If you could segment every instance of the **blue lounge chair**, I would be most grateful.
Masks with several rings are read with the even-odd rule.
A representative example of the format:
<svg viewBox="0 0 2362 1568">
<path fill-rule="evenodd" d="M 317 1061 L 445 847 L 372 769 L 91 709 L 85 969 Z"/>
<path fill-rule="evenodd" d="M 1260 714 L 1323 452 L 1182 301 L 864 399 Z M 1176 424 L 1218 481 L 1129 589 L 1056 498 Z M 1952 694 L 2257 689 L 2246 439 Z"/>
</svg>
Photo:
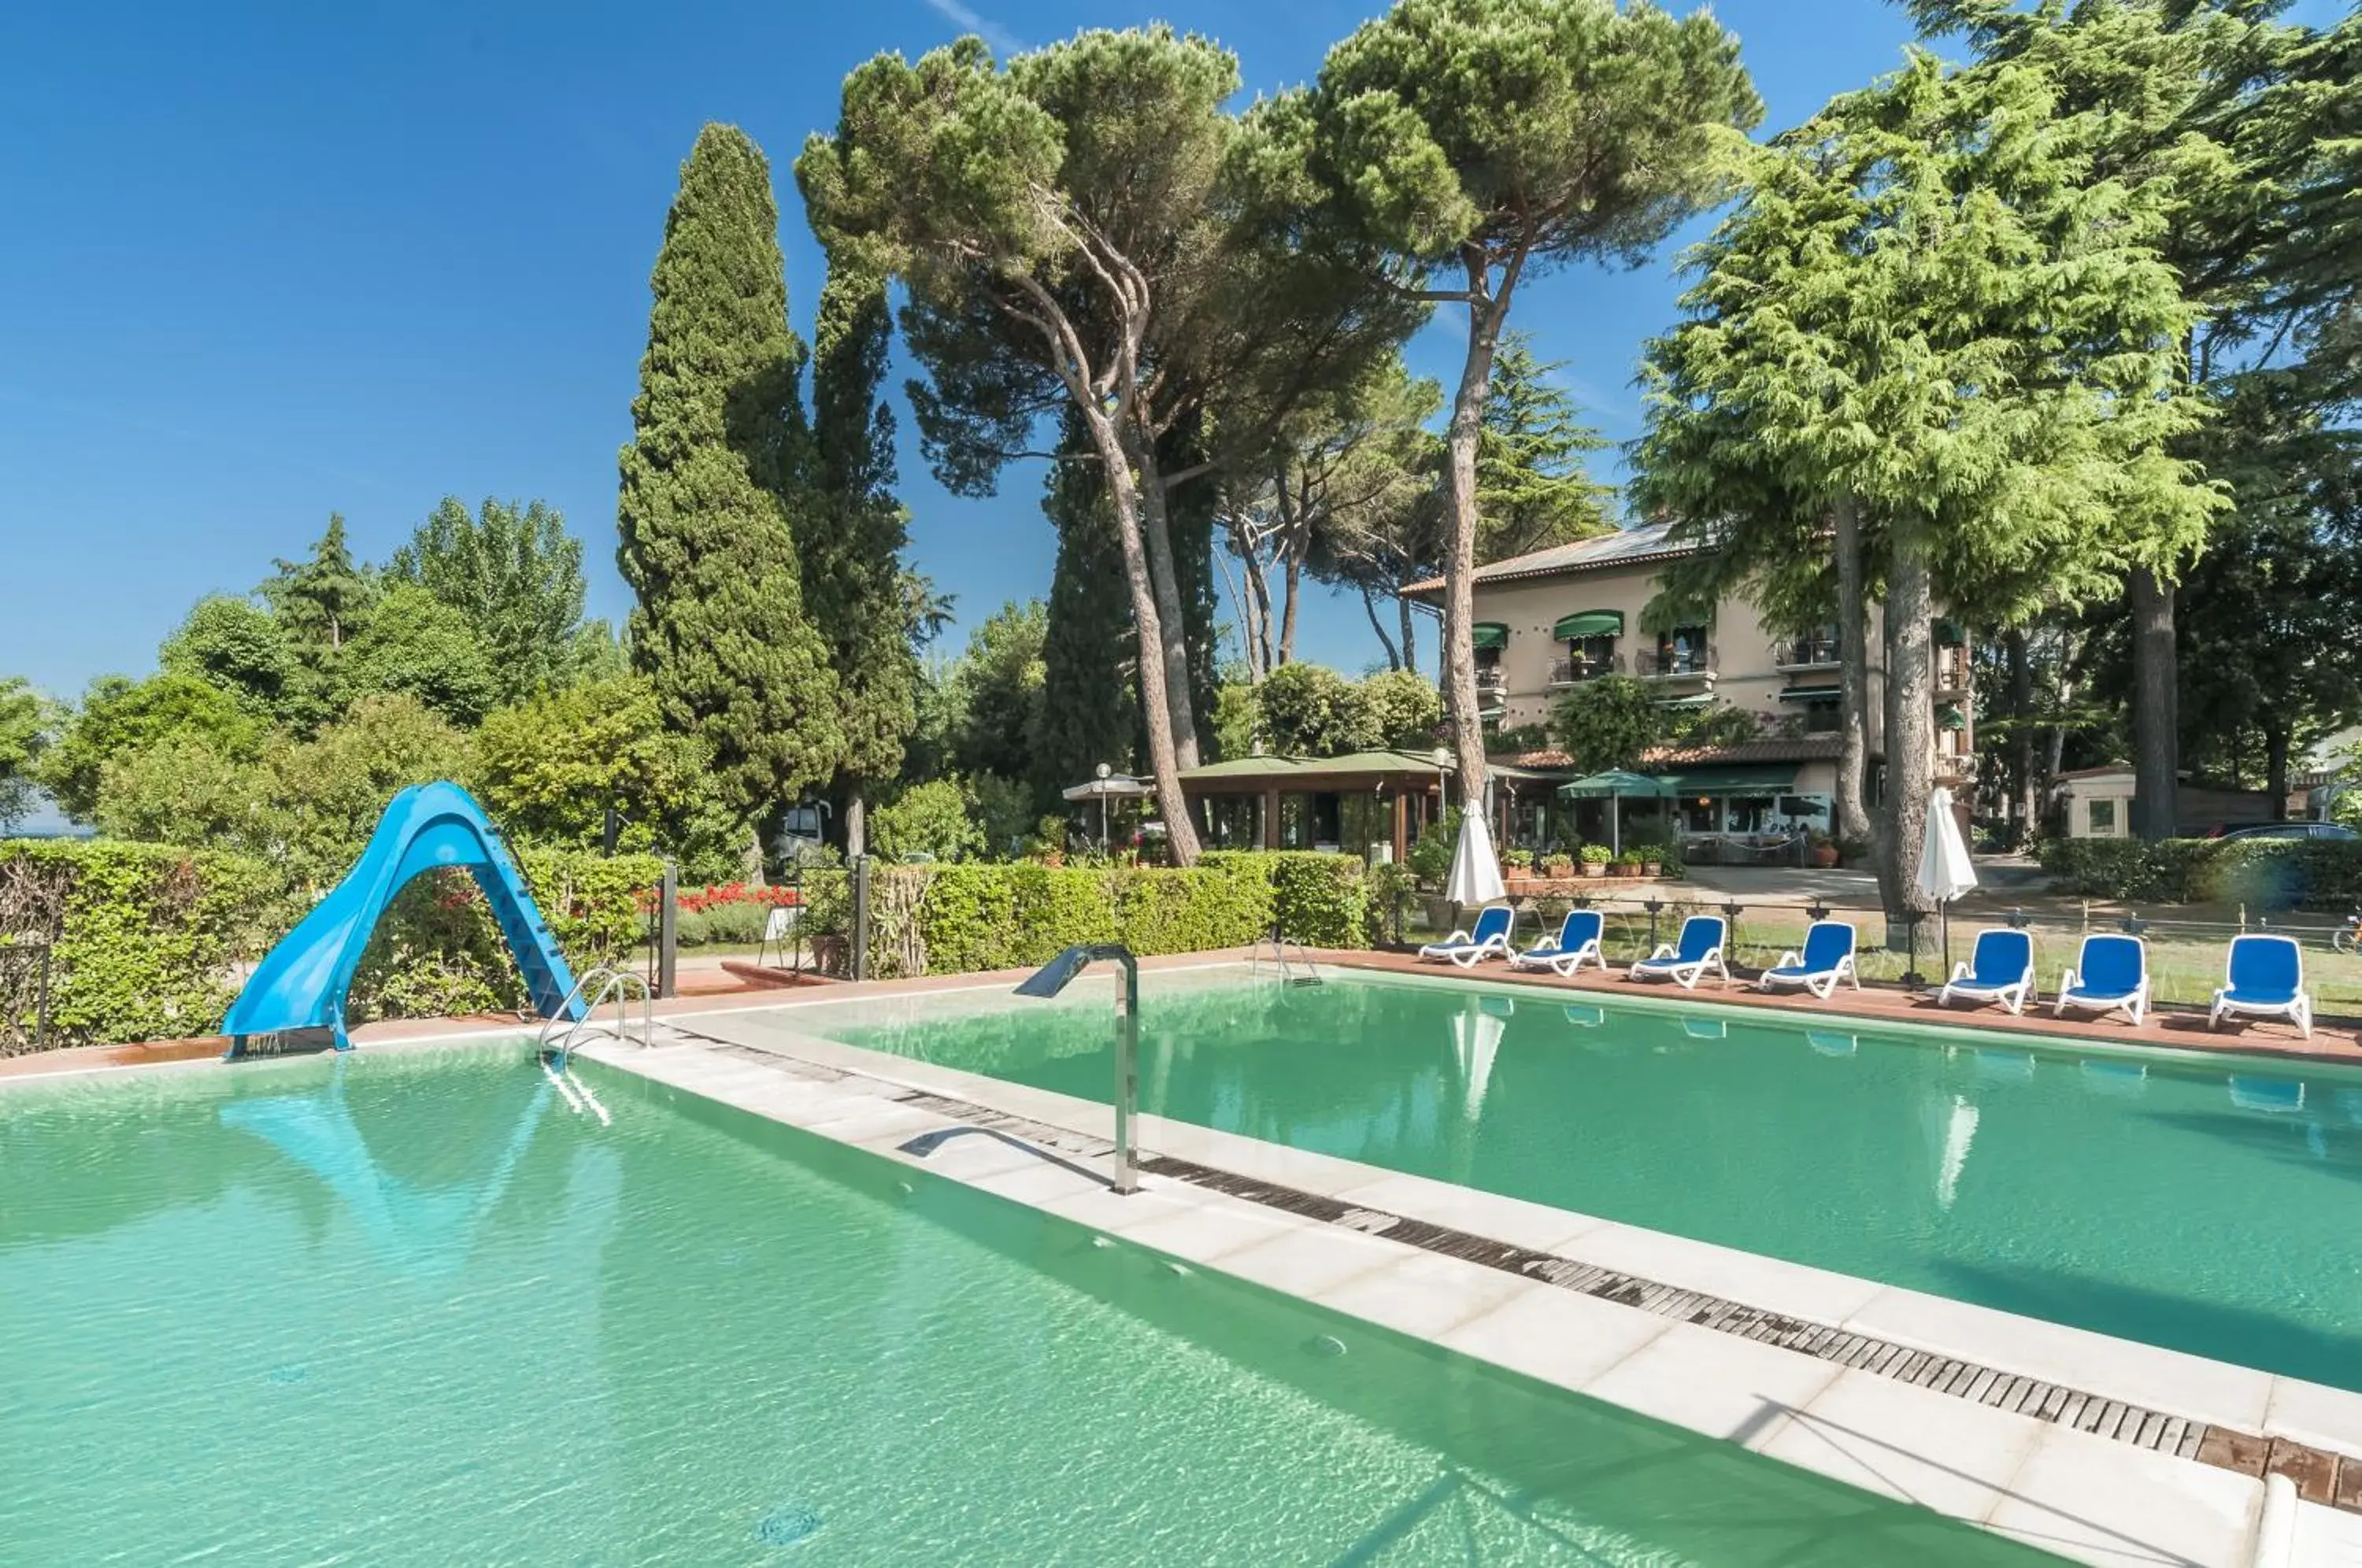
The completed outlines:
<svg viewBox="0 0 2362 1568">
<path fill-rule="evenodd" d="M 1600 944 L 1604 933 L 1604 915 L 1593 910 L 1572 910 L 1566 914 L 1557 933 L 1547 935 L 1533 946 L 1511 956 L 1511 966 L 1517 969 L 1546 969 L 1569 977 L 1586 963 L 1595 964 L 1604 971 L 1606 966 Z"/>
<path fill-rule="evenodd" d="M 2293 937 L 2269 934 L 2247 934 L 2233 938 L 2226 959 L 2226 985 L 2213 992 L 2209 1021 L 2212 1028 L 2229 1017 L 2280 1017 L 2294 1021 L 2305 1039 L 2312 1034 L 2312 1001 L 2303 986 L 2301 950 Z"/>
<path fill-rule="evenodd" d="M 1840 980 L 1849 980 L 1857 990 L 1860 987 L 1855 969 L 1856 932 L 1851 923 L 1825 920 L 1815 922 L 1809 926 L 1802 951 L 1783 953 L 1779 964 L 1761 972 L 1756 984 L 1760 990 L 1799 986 L 1819 999 L 1827 999 Z"/>
<path fill-rule="evenodd" d="M 1713 969 L 1727 983 L 1729 977 L 1722 954 L 1727 936 L 1727 923 L 1721 916 L 1694 915 L 1685 919 L 1677 943 L 1660 944 L 1650 957 L 1632 963 L 1625 973 L 1628 979 L 1668 978 L 1686 988 L 1694 989 L 1706 970 Z"/>
<path fill-rule="evenodd" d="M 1978 933 L 1970 960 L 1956 964 L 1951 977 L 1938 994 L 1938 1006 L 1948 1005 L 1955 997 L 1976 1002 L 1999 1001 L 2015 1015 L 2036 998 L 2036 982 L 2031 937 L 2025 930 L 1993 927 Z"/>
<path fill-rule="evenodd" d="M 2054 1007 L 2054 1016 L 2060 1016 L 2070 1007 L 2101 1015 L 2122 1010 L 2136 1026 L 2141 1022 L 2149 999 L 2150 980 L 2146 968 L 2145 944 L 2140 938 L 2129 935 L 2096 934 L 2084 937 L 2076 966 L 2066 971 Z"/>
<path fill-rule="evenodd" d="M 1421 946 L 1418 955 L 1425 961 L 1448 961 L 1462 968 L 1472 968 L 1487 956 L 1506 955 L 1512 951 L 1510 940 L 1515 916 L 1510 906 L 1501 903 L 1483 908 L 1470 931 L 1454 931 L 1443 941 Z"/>
</svg>

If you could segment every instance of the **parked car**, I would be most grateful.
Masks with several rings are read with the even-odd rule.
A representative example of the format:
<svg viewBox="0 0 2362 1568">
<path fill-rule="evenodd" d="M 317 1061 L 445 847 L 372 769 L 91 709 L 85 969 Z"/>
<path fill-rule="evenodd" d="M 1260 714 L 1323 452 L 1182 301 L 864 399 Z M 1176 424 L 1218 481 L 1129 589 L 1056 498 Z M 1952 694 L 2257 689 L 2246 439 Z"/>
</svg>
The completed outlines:
<svg viewBox="0 0 2362 1568">
<path fill-rule="evenodd" d="M 2233 829 L 2219 835 L 2224 840 L 2271 839 L 2352 840 L 2362 839 L 2362 834 L 2338 823 L 2312 821 L 2290 821 Z"/>
</svg>

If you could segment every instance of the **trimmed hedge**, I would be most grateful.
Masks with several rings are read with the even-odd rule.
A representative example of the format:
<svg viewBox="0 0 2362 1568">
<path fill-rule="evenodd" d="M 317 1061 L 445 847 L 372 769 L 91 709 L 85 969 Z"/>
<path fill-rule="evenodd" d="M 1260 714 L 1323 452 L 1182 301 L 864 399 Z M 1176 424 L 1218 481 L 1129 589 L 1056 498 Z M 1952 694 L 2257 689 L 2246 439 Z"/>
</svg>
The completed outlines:
<svg viewBox="0 0 2362 1568">
<path fill-rule="evenodd" d="M 276 870 L 261 862 L 233 855 L 118 841 L 34 840 L 0 842 L 0 942 L 50 943 L 48 1046 L 152 1039 L 208 1032 L 218 1024 L 235 993 L 235 965 L 261 953 L 273 931 L 284 928 L 287 902 Z M 0 1055 L 29 1049 L 35 1020 L 38 971 L 31 964 L 0 964 Z"/>
<path fill-rule="evenodd" d="M 1286 938 L 1313 947 L 1360 948 L 1369 944 L 1372 923 L 1372 894 L 1362 861 L 1355 856 L 1306 851 L 1215 851 L 1202 855 L 1199 867 L 1238 870 L 1262 876 L 1272 887 L 1274 917 Z"/>
<path fill-rule="evenodd" d="M 1186 870 L 1153 867 L 1053 867 L 1034 863 L 877 867 L 872 871 L 870 974 L 875 977 L 973 972 L 1038 965 L 1070 944 L 1120 941 L 1142 955 L 1243 946 L 1269 931 L 1273 916 L 1273 881 L 1265 867 L 1204 866 Z M 851 929 L 850 873 L 833 871 L 808 875 L 801 883 L 808 903 L 807 933 L 844 934 Z"/>
<path fill-rule="evenodd" d="M 2362 904 L 2362 841 L 2255 838 L 2233 840 L 2050 839 L 2037 846 L 2037 858 L 2056 879 L 2056 890 L 2070 895 L 2139 903 L 2239 902 L 2259 910 L 2299 908 L 2344 909 Z"/>
<path fill-rule="evenodd" d="M 0 841 L 0 941 L 50 943 L 49 1046 L 202 1035 L 216 1030 L 241 982 L 242 966 L 259 958 L 310 907 L 275 866 L 242 856 L 116 840 Z M 473 878 L 461 871 L 437 871 L 414 880 L 383 916 L 357 971 L 347 1011 L 350 1021 L 515 1008 L 525 1000 L 522 982 Z M 526 849 L 517 855 L 519 868 L 559 944 L 577 970 L 625 956 L 646 928 L 642 900 L 662 872 L 654 856 L 600 857 L 588 852 Z M 29 1048 L 38 972 L 30 966 L 0 965 L 0 1054 Z"/>
</svg>

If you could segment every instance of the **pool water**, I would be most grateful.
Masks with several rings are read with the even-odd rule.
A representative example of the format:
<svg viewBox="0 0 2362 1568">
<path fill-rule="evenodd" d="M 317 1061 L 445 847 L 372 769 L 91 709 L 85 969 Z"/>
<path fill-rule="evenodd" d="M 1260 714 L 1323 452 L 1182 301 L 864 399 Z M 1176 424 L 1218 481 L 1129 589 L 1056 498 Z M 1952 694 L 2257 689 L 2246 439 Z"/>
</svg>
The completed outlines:
<svg viewBox="0 0 2362 1568">
<path fill-rule="evenodd" d="M 555 1101 L 520 1050 L 269 1063 L 0 1092 L 0 1555 L 12 1562 L 685 1563 L 1549 1563 L 1993 1562 L 2035 1560 L 2012 1544 L 1203 1273 L 1180 1276 L 1153 1256 L 948 1183 L 637 1080 L 593 1075 L 615 1121 L 603 1127 Z"/>
<path fill-rule="evenodd" d="M 1985 1049 L 1908 1027 L 1875 1032 L 1705 1008 L 1618 1006 L 1528 988 L 1501 993 L 1354 977 L 1301 989 L 1261 985 L 1153 988 L 1142 1007 L 1142 1107 L 1180 1120 L 2352 1389 L 2362 1389 L 2362 1077 L 2031 1052 L 1998 1034 Z M 1096 1006 L 1023 1007 L 830 1031 L 847 1041 L 1093 1099 L 1109 1099 L 1112 1075 L 1104 999 Z"/>
</svg>

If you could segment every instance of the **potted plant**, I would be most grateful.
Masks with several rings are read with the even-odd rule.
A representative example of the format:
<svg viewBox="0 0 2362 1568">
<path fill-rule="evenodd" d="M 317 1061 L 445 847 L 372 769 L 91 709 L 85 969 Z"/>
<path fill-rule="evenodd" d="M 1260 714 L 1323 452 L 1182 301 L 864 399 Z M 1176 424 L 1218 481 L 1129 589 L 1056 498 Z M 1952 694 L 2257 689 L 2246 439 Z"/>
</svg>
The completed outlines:
<svg viewBox="0 0 2362 1568">
<path fill-rule="evenodd" d="M 1544 867 L 1545 874 L 1550 880 L 1560 881 L 1571 878 L 1573 875 L 1574 862 L 1566 855 L 1561 853 L 1549 856 Z"/>
<path fill-rule="evenodd" d="M 1838 844 L 1828 834 L 1815 830 L 1808 834 L 1808 853 L 1810 863 L 1816 868 L 1830 868 L 1838 866 L 1840 856 Z"/>
<path fill-rule="evenodd" d="M 1581 854 L 1584 877 L 1589 878 L 1599 878 L 1606 875 L 1608 867 L 1613 856 L 1606 845 L 1595 844 L 1586 844 L 1582 847 Z"/>
<path fill-rule="evenodd" d="M 1532 851 L 1524 849 L 1509 849 L 1500 853 L 1499 861 L 1504 879 L 1507 881 L 1527 881 L 1532 878 L 1535 856 Z"/>
</svg>

